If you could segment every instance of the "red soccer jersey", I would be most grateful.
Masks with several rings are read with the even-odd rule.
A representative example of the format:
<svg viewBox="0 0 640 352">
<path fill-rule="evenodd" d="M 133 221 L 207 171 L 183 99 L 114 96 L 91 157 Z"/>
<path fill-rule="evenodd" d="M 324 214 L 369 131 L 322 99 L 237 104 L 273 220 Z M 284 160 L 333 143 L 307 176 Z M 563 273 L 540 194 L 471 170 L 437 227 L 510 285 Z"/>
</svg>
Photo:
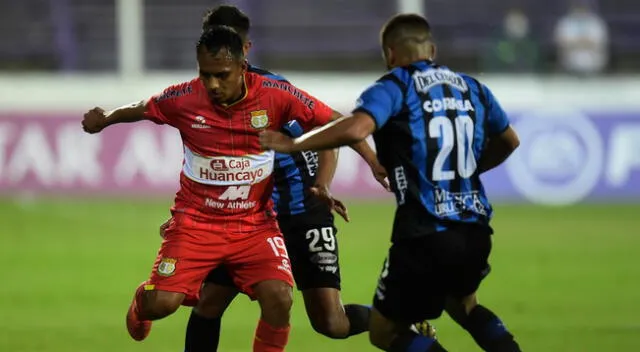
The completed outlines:
<svg viewBox="0 0 640 352">
<path fill-rule="evenodd" d="M 203 83 L 197 79 L 167 88 L 164 92 L 149 99 L 145 114 L 148 119 L 159 124 L 169 124 L 180 131 L 184 149 L 183 167 L 180 179 L 181 188 L 176 195 L 173 211 L 187 213 L 196 219 L 200 225 L 209 226 L 211 230 L 219 230 L 231 232 L 248 232 L 264 226 L 275 226 L 275 218 L 272 212 L 271 194 L 273 189 L 272 175 L 274 164 L 274 151 L 264 151 L 259 144 L 259 133 L 265 129 L 280 130 L 288 121 L 297 120 L 306 130 L 329 123 L 332 115 L 332 109 L 307 93 L 285 82 L 275 81 L 253 73 L 245 73 L 246 95 L 239 101 L 227 107 L 211 103 Z"/>
</svg>

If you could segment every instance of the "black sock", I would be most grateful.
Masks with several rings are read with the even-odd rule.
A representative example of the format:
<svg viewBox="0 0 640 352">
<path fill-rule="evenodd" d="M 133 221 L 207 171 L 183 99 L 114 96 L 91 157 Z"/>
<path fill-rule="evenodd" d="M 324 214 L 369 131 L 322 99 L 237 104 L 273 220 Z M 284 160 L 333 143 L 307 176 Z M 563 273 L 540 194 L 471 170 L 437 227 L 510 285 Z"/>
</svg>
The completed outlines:
<svg viewBox="0 0 640 352">
<path fill-rule="evenodd" d="M 192 311 L 187 326 L 185 342 L 185 352 L 213 352 L 217 351 L 220 336 L 221 324 L 221 318 L 207 318 L 197 314 L 193 309 Z"/>
<path fill-rule="evenodd" d="M 363 332 L 368 331 L 369 325 L 369 319 L 371 311 L 371 307 L 362 305 L 353 304 L 349 304 L 344 306 L 345 313 L 350 323 L 349 331 L 347 337 L 359 334 Z"/>
<path fill-rule="evenodd" d="M 463 326 L 472 336 L 476 342 L 484 351 L 491 352 L 519 352 L 521 351 L 512 334 L 506 328 L 500 319 L 492 312 L 488 309 L 478 304 L 469 314 Z"/>
<path fill-rule="evenodd" d="M 398 335 L 392 342 L 388 352 L 447 352 L 442 345 L 440 345 L 438 341 L 430 337 L 419 335 L 411 331 L 407 331 Z"/>
</svg>

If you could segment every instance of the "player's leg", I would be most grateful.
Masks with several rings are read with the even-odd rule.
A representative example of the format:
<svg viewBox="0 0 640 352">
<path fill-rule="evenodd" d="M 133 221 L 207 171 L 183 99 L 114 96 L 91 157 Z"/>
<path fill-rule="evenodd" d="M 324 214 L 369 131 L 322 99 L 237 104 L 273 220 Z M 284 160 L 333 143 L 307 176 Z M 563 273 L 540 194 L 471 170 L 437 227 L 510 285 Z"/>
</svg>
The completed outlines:
<svg viewBox="0 0 640 352">
<path fill-rule="evenodd" d="M 355 304 L 348 304 L 343 306 L 340 295 L 339 289 L 328 287 L 320 287 L 302 290 L 302 293 L 308 317 L 314 330 L 319 333 L 330 338 L 341 339 L 362 333 L 368 330 L 371 311 L 370 306 Z"/>
<path fill-rule="evenodd" d="M 197 304 L 192 310 L 187 326 L 185 341 L 185 352 L 208 352 L 217 351 L 220 337 L 222 315 L 238 293 L 232 279 L 224 266 L 220 266 L 209 273 L 200 292 L 200 299 Z"/>
<path fill-rule="evenodd" d="M 412 324 L 428 319 L 434 319 L 440 316 L 444 308 L 445 300 L 445 294 L 439 290 L 439 283 L 435 274 L 435 265 L 431 262 L 427 248 L 431 245 L 426 238 L 416 238 L 394 243 L 390 249 L 381 274 L 374 298 L 374 308 L 371 313 L 369 338 L 372 344 L 381 350 L 397 352 L 407 352 L 446 351 L 441 344 L 431 334 L 423 334 L 412 328 Z"/>
<path fill-rule="evenodd" d="M 307 314 L 311 324 L 315 331 L 330 338 L 341 339 L 367 331 L 369 322 L 370 306 L 353 304 L 343 305 L 340 294 L 340 272 L 338 242 L 336 236 L 338 231 L 333 224 L 333 217 L 327 210 L 327 214 L 307 214 L 288 217 L 279 221 L 289 253 L 294 277 L 297 287 L 302 293 Z"/>
<path fill-rule="evenodd" d="M 137 289 L 127 314 L 127 327 L 130 334 L 135 340 L 143 340 L 149 333 L 151 326 L 151 321 L 163 318 L 173 313 L 184 303 L 197 301 L 201 284 L 208 273 L 220 260 L 223 253 L 219 250 L 225 246 L 223 239 L 192 227 L 186 229 L 183 224 L 190 221 L 181 217 L 174 220 L 167 230 L 152 271 L 150 279 L 142 283 Z"/>
<path fill-rule="evenodd" d="M 292 303 L 292 292 L 293 280 L 287 250 L 283 239 L 277 227 L 249 235 L 239 235 L 233 245 L 233 253 L 228 260 L 228 267 L 237 287 L 252 298 L 258 301 L 261 309 L 260 319 L 256 330 L 253 348 L 254 352 L 282 352 L 287 344 L 290 328 L 289 322 Z"/>
<path fill-rule="evenodd" d="M 506 328 L 500 318 L 487 308 L 478 304 L 476 292 L 481 282 L 488 274 L 490 270 L 488 259 L 491 249 L 491 238 L 489 233 L 477 232 L 472 228 L 462 232 L 466 242 L 467 258 L 463 271 L 456 276 L 457 280 L 454 284 L 453 295 L 447 299 L 446 310 L 453 320 L 470 333 L 476 342 L 483 350 L 491 352 L 518 352 L 520 349 L 512 334 Z"/>
</svg>

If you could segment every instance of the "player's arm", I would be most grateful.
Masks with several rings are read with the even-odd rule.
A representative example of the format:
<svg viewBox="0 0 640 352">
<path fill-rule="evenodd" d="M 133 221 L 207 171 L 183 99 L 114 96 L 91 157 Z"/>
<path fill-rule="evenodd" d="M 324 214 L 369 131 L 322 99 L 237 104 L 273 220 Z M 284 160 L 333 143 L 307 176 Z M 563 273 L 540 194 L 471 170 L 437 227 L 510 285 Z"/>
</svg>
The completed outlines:
<svg viewBox="0 0 640 352">
<path fill-rule="evenodd" d="M 362 141 L 377 129 L 382 127 L 391 117 L 400 111 L 402 102 L 402 93 L 397 84 L 390 80 L 382 80 L 368 88 L 358 99 L 359 103 L 351 117 L 343 117 L 326 125 L 319 129 L 310 132 L 294 140 L 279 134 L 267 131 L 261 135 L 261 142 L 264 147 L 283 152 L 292 152 L 304 150 L 324 150 L 352 144 Z"/>
<path fill-rule="evenodd" d="M 97 107 L 84 114 L 84 118 L 82 124 L 84 131 L 90 133 L 98 133 L 108 126 L 115 124 L 136 122 L 145 119 L 145 100 L 120 107 L 110 111 L 106 112 L 101 108 Z"/>
<path fill-rule="evenodd" d="M 387 180 L 387 175 L 386 171 L 379 161 L 376 154 L 366 140 L 361 141 L 348 146 L 359 154 L 368 164 L 376 181 L 382 185 L 384 189 L 390 191 L 390 187 Z M 334 110 L 332 117 L 332 121 L 334 121 L 345 116 Z M 336 153 L 336 161 L 335 166 L 337 165 L 337 155 L 339 149 L 335 149 Z M 328 153 L 328 150 L 324 151 L 320 151 L 319 153 Z M 333 173 L 335 173 L 335 167 L 334 168 Z M 331 180 L 333 177 L 332 173 Z"/>
<path fill-rule="evenodd" d="M 481 86 L 488 100 L 488 124 L 487 126 L 488 140 L 480 158 L 478 169 L 480 173 L 488 171 L 502 164 L 513 152 L 520 144 L 519 139 L 514 129 L 510 126 L 509 121 L 505 112 L 502 108 L 489 89 L 485 86 Z"/>
<path fill-rule="evenodd" d="M 335 174 L 337 168 L 338 154 L 338 149 L 329 149 L 318 152 L 318 168 L 316 176 L 315 186 L 328 188 L 332 181 Z"/>
<path fill-rule="evenodd" d="M 108 126 L 115 124 L 136 122 L 142 120 L 149 120 L 158 124 L 172 124 L 170 117 L 177 107 L 176 100 L 179 95 L 174 96 L 170 93 L 180 92 L 184 95 L 192 92 L 191 82 L 187 82 L 167 88 L 161 93 L 154 96 L 149 99 L 126 105 L 107 112 L 100 108 L 95 108 L 86 113 L 82 122 L 83 128 L 87 133 L 98 133 Z"/>
<path fill-rule="evenodd" d="M 322 150 L 331 149 L 354 144 L 363 140 L 375 131 L 375 123 L 372 117 L 368 114 L 364 112 L 356 112 L 350 117 L 344 117 L 330 123 L 318 129 L 305 134 L 302 136 L 293 140 L 289 140 L 287 145 L 280 144 L 272 145 L 268 143 L 264 146 L 271 147 L 277 151 L 282 148 L 291 152 L 295 152 L 303 150 Z M 270 142 L 265 138 L 261 138 L 261 142 Z M 284 142 L 281 140 L 273 142 Z"/>
<path fill-rule="evenodd" d="M 318 152 L 318 170 L 316 176 L 316 180 L 315 185 L 318 187 L 324 187 L 328 189 L 332 181 L 335 174 L 337 168 L 338 158 L 339 153 L 337 149 L 329 149 Z M 342 116 L 339 112 L 333 110 L 330 119 L 334 120 Z"/>
</svg>

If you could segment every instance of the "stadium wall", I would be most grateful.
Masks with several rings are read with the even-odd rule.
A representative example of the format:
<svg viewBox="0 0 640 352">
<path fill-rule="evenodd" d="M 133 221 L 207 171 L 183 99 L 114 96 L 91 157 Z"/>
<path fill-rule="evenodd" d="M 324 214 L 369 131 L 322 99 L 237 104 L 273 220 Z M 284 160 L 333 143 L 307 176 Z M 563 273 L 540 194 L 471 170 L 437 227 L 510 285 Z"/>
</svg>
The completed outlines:
<svg viewBox="0 0 640 352">
<path fill-rule="evenodd" d="M 0 194 L 30 193 L 110 195 L 165 195 L 175 191 L 181 162 L 181 145 L 176 131 L 149 123 L 115 126 L 98 135 L 85 135 L 80 128 L 82 113 L 97 104 L 107 109 L 147 97 L 169 85 L 192 78 L 192 73 L 154 74 L 124 80 L 111 76 L 0 76 Z M 509 113 L 522 141 L 522 146 L 506 165 L 482 176 L 492 198 L 506 201 L 561 205 L 584 201 L 633 202 L 640 196 L 640 90 L 636 77 L 615 77 L 584 79 L 563 77 L 515 76 L 480 76 L 480 79 L 490 87 Z M 290 80 L 346 114 L 360 92 L 377 78 L 369 73 L 351 75 L 284 73 Z M 371 198 L 389 197 L 373 180 L 366 165 L 350 150 L 343 149 L 333 189 L 339 196 Z"/>
</svg>

